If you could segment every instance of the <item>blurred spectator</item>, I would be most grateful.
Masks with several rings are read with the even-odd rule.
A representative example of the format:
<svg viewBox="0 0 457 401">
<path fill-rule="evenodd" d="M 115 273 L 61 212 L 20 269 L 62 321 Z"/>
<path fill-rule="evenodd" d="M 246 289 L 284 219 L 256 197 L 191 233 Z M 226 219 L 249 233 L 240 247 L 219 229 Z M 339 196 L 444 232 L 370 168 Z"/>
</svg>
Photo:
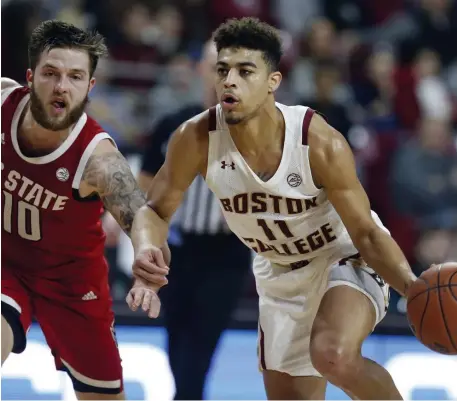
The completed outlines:
<svg viewBox="0 0 457 401">
<path fill-rule="evenodd" d="M 425 49 L 419 53 L 415 62 L 414 68 L 416 75 L 417 82 L 416 93 L 422 117 L 427 118 L 445 120 L 450 121 L 452 117 L 452 100 L 448 89 L 444 80 L 441 76 L 441 66 L 439 56 L 436 52 Z"/>
<path fill-rule="evenodd" d="M 183 28 L 183 17 L 178 9 L 171 4 L 167 3 L 165 5 L 159 8 L 154 17 L 155 26 L 152 32 L 151 38 L 159 51 L 161 58 L 166 60 L 171 56 L 175 54 L 175 52 L 179 50 L 181 43 L 183 39 L 181 35 Z"/>
<path fill-rule="evenodd" d="M 381 41 L 395 42 L 409 38 L 415 33 L 415 24 L 410 14 L 406 12 L 406 6 L 407 0 L 373 0 L 369 1 L 361 0 L 323 0 L 323 5 L 324 13 L 335 25 L 338 30 L 344 33 L 349 31 L 357 34 L 358 40 L 364 43 L 375 43 Z"/>
<path fill-rule="evenodd" d="M 149 93 L 149 103 L 150 111 L 149 115 L 154 116 L 148 120 L 151 127 L 158 121 L 162 119 L 166 114 L 173 113 L 189 104 L 194 104 L 198 101 L 201 83 L 198 75 L 195 70 L 194 63 L 187 54 L 181 53 L 173 57 L 166 67 L 165 73 L 161 75 L 160 83 L 155 86 Z"/>
<path fill-rule="evenodd" d="M 343 104 L 346 99 L 344 91 L 341 90 L 341 71 L 333 64 L 321 64 L 315 71 L 314 84 L 315 82 L 316 93 L 314 98 L 309 100 L 302 100 L 301 104 L 308 106 L 322 113 L 326 118 L 328 122 L 338 130 L 347 138 L 351 123 L 348 117 L 347 111 Z"/>
<path fill-rule="evenodd" d="M 125 4 L 125 9 L 122 13 L 121 18 L 121 38 L 120 42 L 115 44 L 110 47 L 110 54 L 112 58 L 113 66 L 113 71 L 112 84 L 120 86 L 130 88 L 144 89 L 153 86 L 156 82 L 159 71 L 159 54 L 155 44 L 157 37 L 152 14 L 149 9 L 144 5 L 138 1 Z"/>
<path fill-rule="evenodd" d="M 415 38 L 415 46 L 418 48 L 427 48 L 436 51 L 439 55 L 443 65 L 447 67 L 451 62 L 457 60 L 457 52 L 455 44 L 457 39 L 457 2 L 454 0 L 416 0 L 419 4 L 414 13 L 414 20 L 417 27 L 417 34 Z"/>
<path fill-rule="evenodd" d="M 394 73 L 396 65 L 395 55 L 390 47 L 383 46 L 375 49 L 367 60 L 365 79 L 359 81 L 354 84 L 354 90 L 355 100 L 364 110 L 364 116 L 363 120 L 374 129 L 381 131 L 391 130 L 397 128 L 397 122 L 394 98 L 396 91 L 394 79 Z"/>
<path fill-rule="evenodd" d="M 320 4 L 319 0 L 289 0 L 285 1 L 281 0 L 274 0 L 272 4 L 273 14 L 280 29 L 285 31 L 294 36 L 300 35 L 309 31 L 315 18 L 321 15 Z"/>
<path fill-rule="evenodd" d="M 136 98 L 134 93 L 119 88 L 110 83 L 109 76 L 110 61 L 105 59 L 99 62 L 95 76 L 96 80 L 96 84 L 90 94 L 90 102 L 88 106 L 88 113 L 96 119 L 107 131 L 116 142 L 121 151 L 127 147 L 132 145 L 138 137 L 141 130 L 135 115 Z"/>
<path fill-rule="evenodd" d="M 394 163 L 391 177 L 393 198 L 400 213 L 413 217 L 420 231 L 421 235 L 417 249 L 417 257 L 423 268 L 434 262 L 438 263 L 451 259 L 457 259 L 457 164 L 456 143 L 452 136 L 449 125 L 446 121 L 433 119 L 424 119 L 421 123 L 419 135 L 413 138 L 400 149 Z"/>
<path fill-rule="evenodd" d="M 301 99 L 310 99 L 315 97 L 316 93 L 316 88 L 314 80 L 315 72 L 319 63 L 328 63 L 337 62 L 336 58 L 337 44 L 335 32 L 334 28 L 331 22 L 325 19 L 318 19 L 312 24 L 311 28 L 307 34 L 303 43 L 300 56 L 293 67 L 290 76 L 291 84 L 291 88 L 294 92 L 295 97 Z"/>
</svg>

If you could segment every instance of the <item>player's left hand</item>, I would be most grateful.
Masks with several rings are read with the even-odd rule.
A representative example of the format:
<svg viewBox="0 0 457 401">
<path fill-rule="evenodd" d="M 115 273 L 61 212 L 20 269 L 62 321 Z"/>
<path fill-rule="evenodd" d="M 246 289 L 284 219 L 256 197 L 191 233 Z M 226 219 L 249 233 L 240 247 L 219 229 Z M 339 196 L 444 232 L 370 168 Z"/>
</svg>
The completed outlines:
<svg viewBox="0 0 457 401">
<path fill-rule="evenodd" d="M 161 303 L 157 293 L 160 287 L 149 284 L 144 280 L 140 278 L 136 278 L 134 283 L 126 298 L 126 301 L 132 311 L 136 311 L 140 306 L 143 311 L 147 312 L 149 318 L 158 318 L 160 311 Z"/>
</svg>

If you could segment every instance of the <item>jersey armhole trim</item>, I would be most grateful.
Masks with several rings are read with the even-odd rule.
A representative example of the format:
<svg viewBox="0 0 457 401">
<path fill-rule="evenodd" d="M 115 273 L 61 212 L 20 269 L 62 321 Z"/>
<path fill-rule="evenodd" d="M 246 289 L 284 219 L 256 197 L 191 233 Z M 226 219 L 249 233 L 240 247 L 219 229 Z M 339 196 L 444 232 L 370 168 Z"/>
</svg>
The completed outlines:
<svg viewBox="0 0 457 401">
<path fill-rule="evenodd" d="M 112 142 L 117 150 L 117 146 L 115 142 L 107 132 L 103 132 L 94 136 L 88 145 L 83 153 L 77 168 L 72 184 L 72 188 L 79 191 L 79 187 L 81 183 L 82 176 L 84 172 L 85 168 L 90 157 L 98 144 L 101 140 L 108 139 Z"/>
<path fill-rule="evenodd" d="M 19 85 L 17 86 L 10 87 L 2 90 L 1 91 L 1 104 L 3 107 L 4 102 L 8 99 L 7 98 L 17 89 L 22 87 Z"/>
<path fill-rule="evenodd" d="M 216 106 L 213 106 L 215 107 L 211 107 L 208 111 L 209 112 L 208 123 L 208 132 L 216 131 L 217 127 L 216 108 Z"/>
<path fill-rule="evenodd" d="M 302 127 L 302 145 L 308 146 L 308 133 L 311 121 L 313 116 L 315 112 L 313 109 L 309 108 L 308 107 L 303 118 Z"/>
<path fill-rule="evenodd" d="M 303 165 L 302 168 L 303 174 L 307 175 L 309 181 L 313 187 L 314 192 L 313 195 L 317 194 L 323 189 L 318 187 L 317 187 L 314 181 L 311 168 L 309 156 L 309 151 L 310 149 L 308 143 L 308 138 L 309 128 L 313 117 L 316 111 L 308 107 L 303 118 L 302 127 L 302 145 L 305 146 L 306 157 L 306 161 L 307 165 Z"/>
</svg>

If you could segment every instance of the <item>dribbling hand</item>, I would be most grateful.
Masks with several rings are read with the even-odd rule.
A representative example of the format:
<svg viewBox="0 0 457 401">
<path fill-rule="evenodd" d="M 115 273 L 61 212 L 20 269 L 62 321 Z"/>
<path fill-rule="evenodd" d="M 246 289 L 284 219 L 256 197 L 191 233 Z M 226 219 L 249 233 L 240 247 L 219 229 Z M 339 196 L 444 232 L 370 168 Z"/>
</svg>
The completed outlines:
<svg viewBox="0 0 457 401">
<path fill-rule="evenodd" d="M 157 294 L 159 287 L 148 284 L 145 280 L 136 278 L 134 283 L 126 298 L 126 301 L 129 306 L 131 310 L 135 312 L 139 307 L 145 312 L 147 312 L 149 318 L 157 318 L 160 312 L 161 304 L 160 300 Z"/>
<path fill-rule="evenodd" d="M 166 276 L 169 272 L 169 268 L 165 262 L 162 250 L 156 247 L 150 247 L 150 248 L 139 251 L 135 258 L 132 269 L 134 277 L 144 280 L 148 284 L 155 285 L 159 288 L 167 284 L 168 282 Z"/>
</svg>

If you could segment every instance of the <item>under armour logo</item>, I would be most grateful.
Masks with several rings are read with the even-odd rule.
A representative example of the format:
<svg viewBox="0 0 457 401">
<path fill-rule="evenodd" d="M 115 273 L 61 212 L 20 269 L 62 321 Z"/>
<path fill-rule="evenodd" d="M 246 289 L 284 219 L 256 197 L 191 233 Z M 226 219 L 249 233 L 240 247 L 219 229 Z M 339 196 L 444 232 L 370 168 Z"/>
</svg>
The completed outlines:
<svg viewBox="0 0 457 401">
<path fill-rule="evenodd" d="M 227 167 L 229 167 L 233 170 L 235 170 L 235 163 L 233 162 L 229 164 L 225 161 L 221 161 L 221 168 L 224 169 Z"/>
</svg>

